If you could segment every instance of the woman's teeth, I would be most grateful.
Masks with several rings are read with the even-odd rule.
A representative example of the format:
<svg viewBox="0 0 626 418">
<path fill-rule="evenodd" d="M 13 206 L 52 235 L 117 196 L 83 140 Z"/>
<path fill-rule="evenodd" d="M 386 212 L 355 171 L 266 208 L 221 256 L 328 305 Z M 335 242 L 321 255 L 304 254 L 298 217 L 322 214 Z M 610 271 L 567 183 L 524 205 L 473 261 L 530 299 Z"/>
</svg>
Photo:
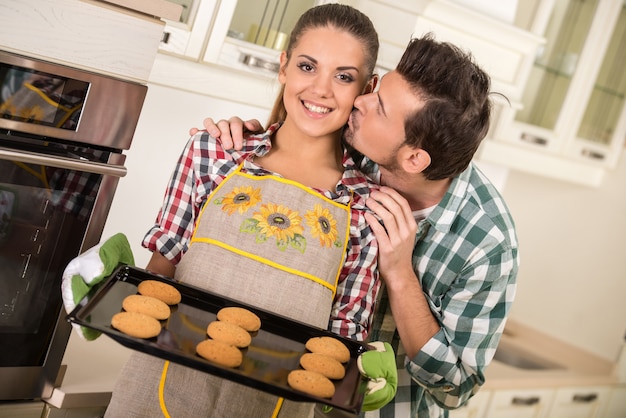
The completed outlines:
<svg viewBox="0 0 626 418">
<path fill-rule="evenodd" d="M 315 113 L 324 114 L 329 112 L 332 110 L 329 108 L 323 107 L 310 104 L 306 103 L 304 103 L 304 106 L 310 111 Z"/>
</svg>

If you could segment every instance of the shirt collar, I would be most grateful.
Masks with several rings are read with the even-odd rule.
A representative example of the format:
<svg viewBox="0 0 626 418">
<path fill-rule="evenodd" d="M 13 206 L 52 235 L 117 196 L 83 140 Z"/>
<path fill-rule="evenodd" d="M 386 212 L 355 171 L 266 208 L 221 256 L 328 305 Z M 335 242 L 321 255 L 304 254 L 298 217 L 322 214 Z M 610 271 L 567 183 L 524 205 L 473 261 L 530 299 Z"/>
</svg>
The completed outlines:
<svg viewBox="0 0 626 418">
<path fill-rule="evenodd" d="M 470 184 L 470 179 L 473 169 L 473 163 L 470 163 L 467 169 L 452 179 L 450 186 L 442 199 L 429 216 L 424 220 L 430 223 L 433 227 L 442 232 L 448 232 L 451 228 L 454 221 L 460 212 L 464 203 Z"/>
</svg>

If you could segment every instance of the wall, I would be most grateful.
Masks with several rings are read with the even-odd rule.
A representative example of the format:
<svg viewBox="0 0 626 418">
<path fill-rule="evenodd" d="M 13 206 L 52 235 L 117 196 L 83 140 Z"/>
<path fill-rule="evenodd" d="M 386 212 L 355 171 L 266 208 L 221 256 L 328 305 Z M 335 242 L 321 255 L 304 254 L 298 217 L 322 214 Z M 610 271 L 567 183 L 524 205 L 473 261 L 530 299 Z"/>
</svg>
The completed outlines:
<svg viewBox="0 0 626 418">
<path fill-rule="evenodd" d="M 104 239 L 118 232 L 124 232 L 130 241 L 138 267 L 145 267 L 150 257 L 150 253 L 140 245 L 144 235 L 152 225 L 161 206 L 164 192 L 175 164 L 189 137 L 188 132 L 190 127 L 202 127 L 203 119 L 210 116 L 216 119 L 227 118 L 236 114 L 248 119 L 253 117 L 265 121 L 269 113 L 268 109 L 227 102 L 206 96 L 182 91 L 150 83 L 147 96 L 126 163 L 128 174 L 120 181 L 103 234 Z M 268 106 L 273 103 L 273 97 L 268 97 Z"/>
<path fill-rule="evenodd" d="M 514 171 L 509 172 L 503 194 L 516 221 L 520 243 L 521 264 L 517 298 L 512 311 L 512 318 L 569 342 L 610 360 L 616 360 L 626 329 L 626 244 L 626 155 L 622 155 L 618 169 L 608 173 L 600 188 L 589 188 Z"/>
</svg>

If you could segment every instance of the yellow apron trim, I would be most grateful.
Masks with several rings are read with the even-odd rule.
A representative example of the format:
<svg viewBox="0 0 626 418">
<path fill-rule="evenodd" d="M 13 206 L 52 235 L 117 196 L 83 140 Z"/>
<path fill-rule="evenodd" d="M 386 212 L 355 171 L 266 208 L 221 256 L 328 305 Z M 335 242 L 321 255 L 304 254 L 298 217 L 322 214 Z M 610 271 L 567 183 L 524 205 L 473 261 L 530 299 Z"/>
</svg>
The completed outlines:
<svg viewBox="0 0 626 418">
<path fill-rule="evenodd" d="M 159 402 L 161 410 L 165 418 L 170 418 L 170 416 L 164 401 L 164 388 L 168 369 L 169 365 L 169 361 L 165 361 L 159 385 Z"/>
<path fill-rule="evenodd" d="M 275 409 L 272 415 L 272 418 L 276 418 L 280 412 L 284 399 L 285 398 L 279 397 Z"/>
<path fill-rule="evenodd" d="M 333 298 L 336 291 L 336 281 L 334 286 L 315 276 L 295 269 L 290 268 L 261 257 L 246 252 L 219 241 L 209 238 L 193 238 L 190 243 L 196 243 L 201 242 L 218 246 L 227 250 L 257 261 L 263 264 L 265 264 L 286 272 L 311 280 L 327 288 L 333 292 Z"/>
<path fill-rule="evenodd" d="M 307 193 L 326 201 L 328 203 L 339 208 L 349 211 L 349 206 L 335 201 L 327 197 L 315 190 L 298 182 L 274 175 L 262 175 L 264 176 L 250 174 L 250 173 L 241 172 L 241 165 L 233 174 L 237 174 L 244 177 L 257 181 L 261 181 L 269 177 L 273 178 L 273 180 L 283 183 L 289 184 L 299 188 Z"/>
</svg>

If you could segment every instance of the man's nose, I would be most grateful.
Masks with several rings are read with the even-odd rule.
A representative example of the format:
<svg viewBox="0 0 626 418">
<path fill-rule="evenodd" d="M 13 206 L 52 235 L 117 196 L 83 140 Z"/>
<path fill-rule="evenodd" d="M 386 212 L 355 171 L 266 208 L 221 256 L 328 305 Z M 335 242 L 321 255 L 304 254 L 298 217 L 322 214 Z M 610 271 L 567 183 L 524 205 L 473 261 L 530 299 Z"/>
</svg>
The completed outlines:
<svg viewBox="0 0 626 418">
<path fill-rule="evenodd" d="M 362 111 L 365 111 L 372 96 L 372 92 L 368 94 L 364 94 L 356 97 L 354 104 L 354 107 Z"/>
</svg>

